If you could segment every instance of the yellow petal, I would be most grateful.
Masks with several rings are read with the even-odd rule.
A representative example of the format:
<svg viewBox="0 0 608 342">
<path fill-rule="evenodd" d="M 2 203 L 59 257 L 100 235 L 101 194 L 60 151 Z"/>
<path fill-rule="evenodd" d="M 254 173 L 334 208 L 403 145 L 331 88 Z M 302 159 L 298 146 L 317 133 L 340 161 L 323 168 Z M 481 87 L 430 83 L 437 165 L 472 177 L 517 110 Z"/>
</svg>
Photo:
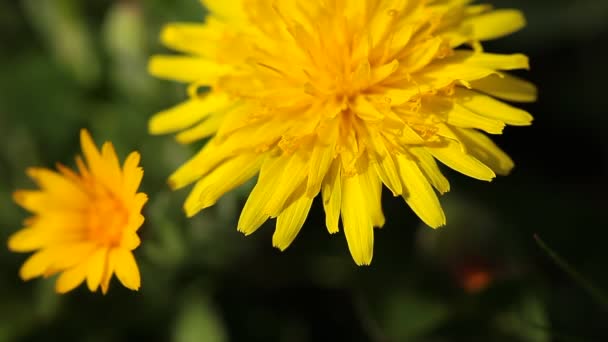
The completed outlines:
<svg viewBox="0 0 608 342">
<path fill-rule="evenodd" d="M 326 217 L 326 226 L 330 234 L 338 233 L 339 229 L 339 222 L 341 203 L 341 194 L 342 196 L 341 183 L 340 164 L 338 160 L 335 160 L 332 164 L 324 181 L 322 187 L 322 193 L 324 210 Z"/>
<path fill-rule="evenodd" d="M 411 25 L 404 25 L 393 32 L 392 31 L 389 41 L 386 46 L 387 50 L 386 55 L 389 57 L 393 57 L 398 55 L 408 44 L 414 33 L 414 27 Z"/>
<path fill-rule="evenodd" d="M 413 83 L 408 80 L 391 85 L 391 87 L 401 86 L 399 90 L 393 90 L 391 94 L 387 95 L 393 100 L 392 104 L 395 105 L 403 104 L 408 99 L 417 94 L 431 91 L 449 86 L 458 80 L 468 82 L 478 80 L 498 73 L 497 70 L 507 70 L 523 68 L 528 68 L 528 60 L 526 56 L 520 54 L 508 55 L 486 54 L 473 51 L 462 50 L 458 50 L 451 56 L 437 61 L 412 76 Z"/>
<path fill-rule="evenodd" d="M 44 191 L 18 190 L 13 193 L 13 199 L 18 205 L 27 210 L 34 213 L 40 214 L 57 211 L 76 211 L 85 210 L 87 201 L 77 201 L 73 198 L 65 196 L 57 195 Z"/>
<path fill-rule="evenodd" d="M 99 248 L 90 256 L 88 260 L 87 271 L 87 286 L 91 292 L 95 292 L 99 286 L 102 279 L 103 274 L 105 271 L 107 258 L 108 248 Z"/>
<path fill-rule="evenodd" d="M 192 98 L 174 107 L 156 114 L 149 120 L 149 132 L 152 134 L 163 134 L 175 132 L 189 127 L 211 114 L 226 108 L 230 103 L 229 98 L 226 94 L 213 92 L 201 97 Z"/>
<path fill-rule="evenodd" d="M 443 147 L 427 147 L 427 150 L 437 159 L 444 164 L 455 170 L 473 178 L 486 181 L 490 181 L 495 178 L 495 173 L 489 168 L 478 160 L 471 156 L 464 153 L 455 141 L 449 141 L 447 145 Z"/>
<path fill-rule="evenodd" d="M 399 105 L 404 103 L 413 97 L 421 93 L 425 93 L 444 88 L 452 84 L 455 80 L 472 81 L 486 77 L 498 73 L 495 69 L 464 63 L 462 59 L 457 59 L 447 58 L 440 62 L 434 63 L 420 71 L 412 77 L 413 85 L 411 81 L 403 85 L 400 91 L 394 91 L 390 93 L 390 97 L 395 101 L 391 104 Z"/>
<path fill-rule="evenodd" d="M 398 60 L 392 60 L 391 62 L 386 64 L 375 67 L 371 70 L 371 76 L 370 85 L 376 84 L 384 80 L 398 70 L 400 64 Z"/>
<path fill-rule="evenodd" d="M 412 153 L 417 160 L 418 165 L 425 175 L 427 179 L 439 193 L 443 194 L 450 190 L 450 185 L 448 180 L 442 173 L 437 164 L 434 158 L 424 147 L 420 147 L 409 148 L 409 152 Z"/>
<path fill-rule="evenodd" d="M 37 252 L 28 258 L 24 263 L 20 269 L 19 273 L 20 277 L 24 280 L 29 280 L 36 277 L 40 276 L 45 273 L 48 268 L 52 262 L 48 249 L 44 249 Z"/>
<path fill-rule="evenodd" d="M 487 117 L 505 122 L 507 124 L 517 126 L 526 126 L 531 124 L 533 117 L 527 112 L 518 108 L 516 108 L 491 97 L 477 92 L 462 88 L 457 88 L 455 94 L 455 102 L 479 114 Z"/>
<path fill-rule="evenodd" d="M 218 199 L 227 192 L 241 185 L 254 176 L 259 171 L 263 158 L 256 154 L 245 154 L 236 157 L 223 163 L 207 175 L 198 181 L 184 203 L 184 209 L 188 217 L 191 217 L 200 211 L 215 204 Z"/>
<path fill-rule="evenodd" d="M 115 258 L 112 253 L 111 254 L 109 250 L 107 253 L 106 263 L 105 267 L 100 284 L 102 291 L 104 295 L 107 293 L 112 276 L 114 272 L 115 266 Z"/>
<path fill-rule="evenodd" d="M 11 251 L 18 252 L 27 252 L 36 250 L 41 248 L 45 244 L 46 240 L 46 236 L 42 235 L 45 233 L 41 229 L 25 228 L 16 232 L 9 237 L 8 243 L 8 247 Z"/>
<path fill-rule="evenodd" d="M 354 113 L 360 118 L 365 121 L 374 122 L 378 122 L 382 120 L 384 116 L 374 105 L 374 104 L 369 101 L 362 96 L 358 96 L 355 101 L 351 106 Z"/>
<path fill-rule="evenodd" d="M 514 166 L 513 160 L 492 141 L 492 140 L 482 133 L 469 129 L 456 129 L 456 131 L 459 136 L 460 141 L 467 146 L 468 153 L 489 167 L 495 172 L 500 175 L 506 175 L 511 171 Z"/>
<path fill-rule="evenodd" d="M 406 188 L 407 192 L 403 197 L 412 210 L 428 225 L 433 228 L 437 228 L 446 224 L 446 218 L 436 195 L 433 189 L 424 175 L 420 170 L 416 162 L 403 155 L 399 155 L 397 160 L 402 181 Z"/>
<path fill-rule="evenodd" d="M 90 170 L 98 170 L 96 171 L 102 174 L 105 167 L 98 149 L 94 143 L 92 138 L 90 134 L 86 129 L 82 129 L 80 133 L 81 147 L 83 153 Z"/>
<path fill-rule="evenodd" d="M 158 55 L 152 57 L 149 62 L 148 68 L 150 73 L 154 76 L 165 79 L 189 83 L 190 82 L 196 82 L 200 85 L 206 85 L 210 86 L 215 84 L 219 77 L 225 74 L 230 70 L 229 66 L 219 64 L 210 60 L 199 57 L 178 56 Z"/>
<path fill-rule="evenodd" d="M 309 163 L 309 169 L 306 190 L 306 195 L 311 198 L 314 198 L 319 192 L 321 188 L 321 185 L 327 174 L 336 154 L 335 151 L 335 144 L 333 143 L 327 146 L 320 144 L 314 147 Z"/>
<path fill-rule="evenodd" d="M 140 276 L 139 269 L 132 252 L 121 248 L 113 248 L 110 252 L 110 258 L 113 258 L 114 270 L 117 277 L 124 286 L 132 290 L 139 290 L 141 281 Z"/>
<path fill-rule="evenodd" d="M 250 194 L 241 213 L 238 224 L 238 230 L 246 235 L 248 235 L 256 231 L 270 216 L 264 209 L 270 199 L 274 193 L 274 180 L 280 169 L 284 166 L 283 161 L 284 159 L 280 157 L 270 157 L 263 162 L 257 182 Z"/>
<path fill-rule="evenodd" d="M 381 160 L 373 164 L 374 167 L 378 176 L 386 186 L 390 189 L 394 196 L 397 196 L 403 193 L 403 187 L 397 170 L 396 165 L 391 155 L 387 154 Z"/>
<path fill-rule="evenodd" d="M 373 244 L 374 240 L 372 219 L 368 209 L 369 208 L 368 201 L 370 194 L 363 192 L 361 175 L 355 175 L 351 177 L 342 177 L 342 196 L 341 215 L 345 234 L 350 252 L 354 260 L 357 265 L 370 265 L 373 255 Z"/>
<path fill-rule="evenodd" d="M 50 268 L 60 270 L 71 268 L 89 258 L 96 250 L 98 248 L 96 244 L 85 240 L 73 244 L 57 245 L 48 248 L 49 254 L 49 258 L 51 261 Z"/>
<path fill-rule="evenodd" d="M 128 250 L 133 250 L 139 246 L 141 241 L 139 237 L 135 232 L 131 231 L 125 231 L 123 234 L 119 247 Z M 141 221 L 143 224 L 143 217 L 144 216 L 140 215 L 138 216 L 141 217 Z"/>
<path fill-rule="evenodd" d="M 215 30 L 213 30 L 214 26 L 191 23 L 170 23 L 163 27 L 160 35 L 162 43 L 166 46 L 175 50 L 182 52 L 190 53 L 207 57 L 212 57 L 217 48 L 217 41 L 220 37 L 220 33 Z"/>
<path fill-rule="evenodd" d="M 133 197 L 132 195 L 131 200 L 127 206 L 130 213 L 127 224 L 124 231 L 136 232 L 144 222 L 144 217 L 140 214 L 143 207 L 148 200 L 148 196 L 144 193 L 138 193 Z"/>
<path fill-rule="evenodd" d="M 281 156 L 277 162 L 277 168 L 271 173 L 269 168 L 268 176 L 265 176 L 264 181 L 271 181 L 273 190 L 272 195 L 268 200 L 264 208 L 264 212 L 272 217 L 276 217 L 283 209 L 288 204 L 287 200 L 304 181 L 308 173 L 308 161 L 297 153 L 290 155 Z"/>
<path fill-rule="evenodd" d="M 276 229 L 272 239 L 274 247 L 278 248 L 283 251 L 290 245 L 297 235 L 305 221 L 312 204 L 313 199 L 305 195 L 302 195 L 281 212 L 278 217 Z"/>
<path fill-rule="evenodd" d="M 122 168 L 123 176 L 123 193 L 126 195 L 131 195 L 137 192 L 143 177 L 143 169 L 139 167 L 140 155 L 138 152 L 131 152 L 125 160 Z"/>
<path fill-rule="evenodd" d="M 508 35 L 521 29 L 527 24 L 522 13 L 517 10 L 505 9 L 503 10 L 496 10 L 477 16 L 475 16 L 467 20 L 462 24 L 465 26 L 470 26 L 472 30 L 474 38 L 480 40 L 490 40 L 502 37 Z"/>
<path fill-rule="evenodd" d="M 498 98 L 510 101 L 519 102 L 534 102 L 537 98 L 537 89 L 535 85 L 529 82 L 511 75 L 504 73 L 501 75 L 492 75 L 482 79 L 471 82 L 471 87 Z"/>
<path fill-rule="evenodd" d="M 454 102 L 451 97 L 443 96 L 429 96 L 422 101 L 422 106 L 421 110 L 428 113 L 433 116 L 437 116 L 441 120 L 447 122 L 449 125 L 466 128 L 477 128 L 495 134 L 501 134 L 505 126 L 503 122 L 499 120 L 489 118 L 478 114 Z M 436 133 L 442 136 L 449 136 L 451 132 L 447 131 L 445 125 L 436 125 L 440 129 Z"/>
<path fill-rule="evenodd" d="M 246 13 L 243 8 L 242 1 L 238 0 L 224 0 L 220 1 L 214 0 L 202 0 L 203 5 L 213 14 L 223 19 L 231 21 L 241 21 L 246 19 Z"/>
<path fill-rule="evenodd" d="M 120 164 L 114 148 L 113 144 L 109 142 L 105 142 L 102 146 L 101 154 L 102 158 L 105 165 L 105 172 L 104 177 L 106 177 L 109 183 L 107 184 L 111 184 L 111 189 L 122 189 L 122 172 Z M 95 170 L 91 170 L 95 174 Z"/>
<path fill-rule="evenodd" d="M 82 260 L 86 260 L 91 253 L 95 250 L 95 244 L 87 242 L 77 242 L 79 243 L 54 245 L 43 249 L 37 252 L 28 258 L 22 266 L 20 270 L 20 276 L 23 280 L 27 280 L 46 274 L 49 269 L 60 270 L 71 268 L 82 262 Z"/>
<path fill-rule="evenodd" d="M 177 141 L 182 144 L 186 144 L 191 143 L 196 141 L 210 136 L 217 132 L 221 125 L 224 121 L 224 115 L 220 114 L 211 115 L 210 117 L 191 128 L 184 131 L 180 133 L 175 137 Z"/>
<path fill-rule="evenodd" d="M 249 195 L 240 215 L 237 229 L 245 235 L 249 235 L 256 231 L 263 223 L 267 221 L 270 216 L 268 214 L 264 214 L 263 209 L 267 200 L 270 196 L 267 192 L 263 192 L 260 188 L 254 188 Z"/>
<path fill-rule="evenodd" d="M 492 134 L 502 134 L 505 125 L 502 121 L 479 115 L 458 104 L 454 104 L 447 114 L 447 123 L 458 127 L 467 128 L 477 128 Z"/>
<path fill-rule="evenodd" d="M 462 57 L 464 63 L 478 67 L 497 70 L 529 69 L 529 61 L 528 57 L 522 54 L 503 54 L 485 53 L 473 51 L 460 50 L 455 52 L 454 58 Z"/>
<path fill-rule="evenodd" d="M 68 292 L 74 289 L 84 281 L 87 274 L 88 269 L 86 260 L 83 260 L 78 264 L 74 267 L 63 272 L 58 278 L 55 285 L 55 291 L 58 293 L 63 294 Z"/>
<path fill-rule="evenodd" d="M 426 42 L 419 44 L 414 48 L 410 54 L 406 56 L 401 60 L 401 64 L 408 72 L 412 73 L 418 71 L 426 66 L 436 57 L 443 42 L 443 39 L 440 37 L 436 37 L 428 40 Z"/>
<path fill-rule="evenodd" d="M 366 170 L 367 171 L 361 174 L 361 186 L 363 193 L 368 194 L 368 210 L 372 221 L 372 225 L 379 228 L 383 227 L 385 223 L 385 218 L 383 214 L 381 201 L 382 199 L 382 182 L 373 168 L 372 170 L 371 166 Z"/>
<path fill-rule="evenodd" d="M 207 142 L 205 146 L 191 158 L 177 169 L 169 178 L 168 182 L 171 188 L 175 190 L 182 188 L 195 181 L 209 172 L 221 162 L 232 155 L 228 152 L 225 144 L 221 145 L 215 143 L 215 138 L 214 138 Z"/>
<path fill-rule="evenodd" d="M 87 219 L 87 213 L 75 211 L 51 211 L 51 212 L 40 214 L 33 218 L 28 219 L 25 223 L 31 228 L 51 231 L 62 236 L 54 236 L 51 241 L 61 241 L 64 237 L 68 241 L 77 236 L 82 237 L 85 235 L 76 235 L 85 233 L 87 232 L 82 229 Z"/>
<path fill-rule="evenodd" d="M 40 188 L 56 198 L 55 201 L 59 201 L 63 204 L 70 204 L 85 203 L 87 199 L 87 195 L 82 189 L 79 184 L 57 172 L 43 168 L 28 168 L 27 171 L 28 176 L 33 179 Z"/>
</svg>

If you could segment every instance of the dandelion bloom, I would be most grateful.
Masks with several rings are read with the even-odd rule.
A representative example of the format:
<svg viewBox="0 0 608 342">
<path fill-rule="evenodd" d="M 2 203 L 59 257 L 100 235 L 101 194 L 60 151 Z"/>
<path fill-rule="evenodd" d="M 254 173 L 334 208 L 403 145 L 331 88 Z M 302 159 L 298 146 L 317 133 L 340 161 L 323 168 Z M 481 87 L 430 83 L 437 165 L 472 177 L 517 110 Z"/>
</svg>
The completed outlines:
<svg viewBox="0 0 608 342">
<path fill-rule="evenodd" d="M 79 156 L 76 160 L 79 174 L 62 165 L 57 165 L 58 172 L 42 168 L 30 168 L 27 172 L 41 190 L 19 190 L 14 193 L 15 202 L 35 215 L 25 221 L 25 227 L 10 237 L 8 244 L 11 250 L 17 252 L 38 251 L 25 261 L 20 271 L 20 277 L 26 280 L 40 276 L 46 277 L 61 272 L 56 282 L 56 292 L 63 293 L 72 290 L 86 280 L 89 290 L 94 291 L 101 287 L 103 294 L 107 292 L 111 278 L 114 273 L 125 287 L 137 291 L 140 286 L 140 273 L 132 252 L 140 243 L 137 231 L 145 219 L 140 213 L 147 199 L 146 193 L 137 193 L 144 171 L 139 166 L 140 154 L 132 152 L 121 167 L 112 144 L 107 142 L 98 150 L 88 132 L 82 129 L 80 136 L 82 149 L 86 162 Z"/>
<path fill-rule="evenodd" d="M 508 174 L 514 162 L 483 133 L 501 134 L 505 125 L 530 126 L 532 115 L 501 101 L 532 102 L 536 96 L 535 86 L 504 71 L 528 68 L 528 58 L 520 54 L 504 55 L 483 52 L 480 42 L 509 34 L 525 26 L 523 15 L 517 10 L 494 10 L 488 5 L 470 5 L 468 0 L 277 0 L 273 1 L 249 0 L 202 1 L 211 11 L 205 23 L 172 23 L 163 28 L 161 39 L 166 46 L 185 54 L 155 56 L 150 60 L 149 71 L 157 77 L 189 83 L 189 100 L 152 117 L 149 128 L 152 134 L 178 133 L 176 139 L 184 144 L 211 137 L 201 151 L 172 174 L 168 183 L 175 189 L 196 183 L 184 205 L 188 217 L 214 204 L 222 194 L 260 174 L 241 214 L 237 229 L 250 235 L 269 218 L 278 218 L 272 244 L 283 251 L 292 242 L 305 220 L 314 198 L 321 192 L 329 233 L 338 232 L 340 218 L 351 254 L 358 265 L 370 264 L 372 257 L 374 228 L 385 224 L 381 206 L 382 184 L 402 198 L 419 218 L 434 229 L 447 222 L 435 192 L 446 193 L 450 185 L 436 164 L 436 160 L 470 177 L 490 182 L 497 174 Z"/>
</svg>

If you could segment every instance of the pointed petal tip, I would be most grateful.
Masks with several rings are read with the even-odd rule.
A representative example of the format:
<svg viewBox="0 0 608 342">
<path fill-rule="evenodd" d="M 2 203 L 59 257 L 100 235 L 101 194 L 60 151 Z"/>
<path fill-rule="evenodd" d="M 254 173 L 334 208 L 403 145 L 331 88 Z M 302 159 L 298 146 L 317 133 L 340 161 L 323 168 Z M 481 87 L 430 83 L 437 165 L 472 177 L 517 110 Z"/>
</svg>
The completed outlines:
<svg viewBox="0 0 608 342">
<path fill-rule="evenodd" d="M 184 205 L 183 208 L 183 210 L 187 218 L 191 218 L 195 216 L 201 211 L 206 208 L 199 203 L 195 204 L 197 205 L 188 206 Z"/>
<path fill-rule="evenodd" d="M 27 242 L 24 241 L 23 236 L 23 235 L 18 234 L 23 231 L 21 230 L 16 232 L 10 236 L 9 237 L 7 241 L 7 248 L 12 252 L 28 252 L 32 250 L 32 249 L 27 247 Z"/>
<path fill-rule="evenodd" d="M 81 145 L 87 144 L 94 145 L 94 143 L 92 137 L 90 133 L 86 128 L 82 128 L 80 131 L 80 137 Z"/>
<path fill-rule="evenodd" d="M 273 239 L 272 243 L 273 247 L 278 249 L 282 252 L 283 252 L 290 246 L 284 244 L 279 241 L 275 241 L 275 240 L 274 236 Z"/>
<path fill-rule="evenodd" d="M 129 290 L 136 291 L 136 292 L 140 290 L 141 286 L 141 284 L 134 284 L 129 286 L 125 285 Z"/>
<path fill-rule="evenodd" d="M 24 281 L 28 281 L 36 277 L 37 276 L 30 273 L 32 272 L 29 272 L 22 266 L 19 271 L 19 277 Z"/>
<path fill-rule="evenodd" d="M 161 116 L 164 112 L 161 111 L 152 116 L 148 121 L 148 130 L 149 134 L 154 135 L 163 135 L 168 133 L 165 127 L 166 126 L 163 121 L 162 123 L 162 118 Z"/>
<path fill-rule="evenodd" d="M 178 31 L 175 25 L 169 24 L 165 24 L 161 29 L 161 31 L 159 37 L 159 41 L 165 45 L 169 45 L 178 35 Z"/>
<path fill-rule="evenodd" d="M 434 224 L 428 224 L 427 222 L 427 225 L 431 228 L 435 230 L 440 229 L 446 226 L 447 222 L 446 218 L 444 217 L 443 216 L 443 220 Z"/>
<path fill-rule="evenodd" d="M 147 69 L 148 73 L 154 76 L 158 76 L 156 73 L 158 69 L 158 65 L 160 56 L 156 55 L 154 55 L 150 57 L 150 58 L 147 65 Z"/>
<path fill-rule="evenodd" d="M 354 258 L 354 260 L 357 266 L 363 267 L 367 267 L 371 266 L 372 259 L 371 257 L 368 259 L 359 260 L 358 258 Z"/>
<path fill-rule="evenodd" d="M 508 166 L 501 170 L 497 170 L 495 171 L 498 176 L 506 176 L 510 175 L 515 167 L 515 164 L 512 164 Z"/>
<path fill-rule="evenodd" d="M 56 294 L 63 295 L 64 295 L 70 291 L 71 290 L 66 290 L 65 288 L 61 287 L 56 283 L 56 284 L 54 289 Z"/>
<path fill-rule="evenodd" d="M 26 194 L 23 190 L 17 190 L 12 193 L 12 198 L 15 203 L 22 207 L 24 206 L 23 204 L 25 200 Z"/>
<path fill-rule="evenodd" d="M 174 176 L 170 176 L 168 180 L 167 181 L 167 185 L 168 185 L 170 189 L 174 191 L 179 189 L 180 188 L 181 188 L 180 184 L 175 180 Z"/>
<path fill-rule="evenodd" d="M 419 216 L 423 223 L 427 225 L 429 227 L 435 230 L 445 226 L 446 224 L 446 218 L 445 214 L 441 208 L 440 216 L 439 214 L 438 216 L 424 217 L 424 218 Z"/>
<path fill-rule="evenodd" d="M 237 231 L 243 234 L 244 236 L 248 236 L 252 234 L 253 232 L 253 231 L 243 228 L 245 227 L 239 226 L 237 227 Z"/>
<path fill-rule="evenodd" d="M 81 128 L 80 130 L 80 134 L 81 140 L 87 137 L 90 137 L 90 135 L 89 131 L 85 128 Z"/>
</svg>

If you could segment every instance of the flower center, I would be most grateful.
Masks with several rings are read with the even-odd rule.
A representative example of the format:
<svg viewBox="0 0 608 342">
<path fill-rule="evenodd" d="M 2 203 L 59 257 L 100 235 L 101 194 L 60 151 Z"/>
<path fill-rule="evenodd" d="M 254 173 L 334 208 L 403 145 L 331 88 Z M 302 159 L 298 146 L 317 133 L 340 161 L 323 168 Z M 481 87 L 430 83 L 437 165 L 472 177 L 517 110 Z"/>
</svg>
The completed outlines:
<svg viewBox="0 0 608 342">
<path fill-rule="evenodd" d="M 126 209 L 119 199 L 113 194 L 105 190 L 94 195 L 88 213 L 88 236 L 90 240 L 99 244 L 109 246 L 115 246 L 119 244 L 122 238 L 122 234 L 127 223 L 128 219 L 128 214 Z"/>
</svg>

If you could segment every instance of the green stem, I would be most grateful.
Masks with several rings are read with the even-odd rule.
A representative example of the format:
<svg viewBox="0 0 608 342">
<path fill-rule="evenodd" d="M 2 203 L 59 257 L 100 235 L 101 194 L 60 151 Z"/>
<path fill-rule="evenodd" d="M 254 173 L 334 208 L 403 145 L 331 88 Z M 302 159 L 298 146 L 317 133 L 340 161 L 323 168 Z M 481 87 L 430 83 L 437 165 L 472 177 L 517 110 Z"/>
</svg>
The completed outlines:
<svg viewBox="0 0 608 342">
<path fill-rule="evenodd" d="M 542 250 L 552 259 L 555 264 L 567 274 L 597 302 L 602 308 L 604 310 L 608 312 L 608 296 L 600 289 L 582 275 L 550 248 L 543 241 L 537 234 L 534 234 L 534 238 Z"/>
</svg>

